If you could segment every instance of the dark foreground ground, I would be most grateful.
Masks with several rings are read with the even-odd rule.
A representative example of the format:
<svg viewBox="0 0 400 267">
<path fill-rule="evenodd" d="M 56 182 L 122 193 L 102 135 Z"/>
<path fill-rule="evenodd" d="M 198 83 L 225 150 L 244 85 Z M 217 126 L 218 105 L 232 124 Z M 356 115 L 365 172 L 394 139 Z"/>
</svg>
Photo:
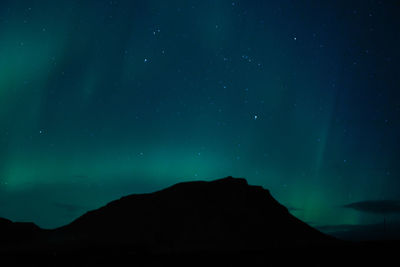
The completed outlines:
<svg viewBox="0 0 400 267">
<path fill-rule="evenodd" d="M 393 241 L 350 243 L 344 243 L 340 245 L 302 245 L 298 247 L 278 247 L 261 250 L 244 251 L 196 252 L 182 252 L 178 253 L 170 252 L 149 253 L 144 250 L 140 251 L 136 248 L 120 247 L 109 247 L 105 248 L 95 247 L 67 251 L 57 250 L 38 251 L 33 248 L 31 251 L 20 252 L 2 251 L 0 255 L 1 259 L 0 266 L 178 266 L 302 266 L 399 266 L 400 256 L 400 241 Z"/>
<path fill-rule="evenodd" d="M 228 177 L 208 182 L 201 181 L 181 183 L 153 193 L 127 196 L 109 203 L 105 206 L 86 213 L 66 226 L 51 230 L 41 229 L 32 223 L 19 223 L 4 219 L 0 219 L 0 266 L 247 266 L 400 266 L 400 241 L 346 242 L 324 234 L 304 223 L 289 213 L 288 209 L 275 200 L 269 191 L 259 186 L 249 185 L 245 179 Z"/>
</svg>

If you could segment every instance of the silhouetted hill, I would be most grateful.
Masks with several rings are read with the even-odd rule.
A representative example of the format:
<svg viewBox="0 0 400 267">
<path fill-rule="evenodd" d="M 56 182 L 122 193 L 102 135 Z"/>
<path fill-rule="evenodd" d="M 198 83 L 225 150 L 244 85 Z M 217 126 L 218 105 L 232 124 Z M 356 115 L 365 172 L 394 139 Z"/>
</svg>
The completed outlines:
<svg viewBox="0 0 400 267">
<path fill-rule="evenodd" d="M 44 231 L 33 223 L 13 222 L 7 219 L 0 218 L 0 245 L 15 244 L 25 242 L 29 242 L 34 240 Z"/>
<path fill-rule="evenodd" d="M 114 201 L 99 209 L 88 212 L 68 225 L 52 230 L 43 230 L 30 223 L 14 223 L 5 219 L 0 219 L 0 264 L 9 260 L 27 265 L 72 266 L 94 266 L 105 264 L 112 266 L 128 263 L 138 263 L 144 265 L 158 265 L 178 264 L 194 266 L 214 265 L 229 266 L 249 266 L 253 265 L 276 266 L 331 266 L 356 264 L 354 265 L 388 262 L 389 256 L 379 257 L 384 253 L 398 247 L 399 242 L 373 243 L 353 243 L 340 241 L 319 232 L 291 215 L 286 208 L 277 202 L 268 191 L 259 186 L 248 185 L 246 179 L 226 178 L 208 182 L 201 181 L 180 183 L 154 193 L 130 195 Z"/>
<path fill-rule="evenodd" d="M 104 207 L 87 213 L 68 225 L 57 230 L 57 236 L 61 238 L 63 243 L 68 242 L 84 245 L 91 243 L 98 245 L 121 244 L 125 245 L 129 244 L 144 250 L 157 251 L 223 251 L 257 249 L 273 246 L 286 246 L 299 245 L 330 240 L 327 236 L 314 229 L 292 216 L 285 207 L 279 204 L 268 191 L 258 186 L 250 186 L 245 179 L 237 179 L 230 177 L 210 182 L 189 182 L 177 184 L 166 189 L 150 194 L 131 195 L 112 202 Z"/>
</svg>

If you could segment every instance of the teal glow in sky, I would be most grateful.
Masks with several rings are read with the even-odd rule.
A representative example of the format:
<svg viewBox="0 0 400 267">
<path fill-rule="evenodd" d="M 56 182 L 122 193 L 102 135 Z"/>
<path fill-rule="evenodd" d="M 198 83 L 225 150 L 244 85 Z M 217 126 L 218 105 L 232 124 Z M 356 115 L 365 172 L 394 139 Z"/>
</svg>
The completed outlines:
<svg viewBox="0 0 400 267">
<path fill-rule="evenodd" d="M 177 182 L 192 180 L 209 180 L 227 176 L 244 177 L 252 184 L 258 184 L 268 188 L 276 199 L 291 209 L 294 215 L 314 226 L 378 223 L 382 217 L 344 208 L 347 203 L 370 200 L 398 200 L 400 193 L 399 167 L 400 150 L 399 35 L 398 4 L 388 1 L 336 1 L 329 3 L 318 1 L 178 1 L 109 1 L 2 1 L 0 5 L 0 216 L 19 221 L 33 221 L 42 227 L 52 228 L 68 223 L 85 212 L 127 194 L 153 191 Z"/>
</svg>

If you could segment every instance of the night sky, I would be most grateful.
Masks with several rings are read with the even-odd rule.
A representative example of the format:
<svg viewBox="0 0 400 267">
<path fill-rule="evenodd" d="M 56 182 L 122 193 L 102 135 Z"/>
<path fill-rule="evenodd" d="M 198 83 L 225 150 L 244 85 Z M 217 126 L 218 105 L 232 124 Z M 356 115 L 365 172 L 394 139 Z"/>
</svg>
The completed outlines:
<svg viewBox="0 0 400 267">
<path fill-rule="evenodd" d="M 68 223 L 85 212 L 127 194 L 150 192 L 178 182 L 193 180 L 211 180 L 228 176 L 245 177 L 250 184 L 262 185 L 293 214 L 311 225 L 325 230 L 379 224 L 385 215 L 388 222 L 400 221 L 400 209 L 385 213 L 386 203 L 397 205 L 400 198 L 400 51 L 400 4 L 396 1 L 287 1 L 235 0 L 69 1 L 10 1 L 0 2 L 0 216 L 18 221 L 32 221 L 45 228 L 54 228 Z M 367 212 L 372 203 L 376 210 Z M 357 203 L 365 203 L 362 211 Z"/>
</svg>

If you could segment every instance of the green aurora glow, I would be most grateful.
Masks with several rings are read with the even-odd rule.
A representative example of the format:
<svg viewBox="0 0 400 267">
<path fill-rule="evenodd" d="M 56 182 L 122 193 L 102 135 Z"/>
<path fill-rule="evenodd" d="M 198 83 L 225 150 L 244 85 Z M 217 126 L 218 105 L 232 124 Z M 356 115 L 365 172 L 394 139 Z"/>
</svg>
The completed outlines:
<svg viewBox="0 0 400 267">
<path fill-rule="evenodd" d="M 292 213 L 312 225 L 359 224 L 379 222 L 381 218 L 341 208 L 346 203 L 371 199 L 397 199 L 400 193 L 399 166 L 400 103 L 398 90 L 399 80 L 399 22 L 391 4 L 340 1 L 330 4 L 312 1 L 302 4 L 288 1 L 1 1 L 0 13 L 0 216 L 20 221 L 33 221 L 43 227 L 54 227 L 66 224 L 87 210 L 95 208 L 123 195 L 156 190 L 179 181 L 222 178 L 229 175 L 246 178 L 250 184 L 259 184 L 269 189 L 278 201 L 293 209 Z"/>
</svg>

